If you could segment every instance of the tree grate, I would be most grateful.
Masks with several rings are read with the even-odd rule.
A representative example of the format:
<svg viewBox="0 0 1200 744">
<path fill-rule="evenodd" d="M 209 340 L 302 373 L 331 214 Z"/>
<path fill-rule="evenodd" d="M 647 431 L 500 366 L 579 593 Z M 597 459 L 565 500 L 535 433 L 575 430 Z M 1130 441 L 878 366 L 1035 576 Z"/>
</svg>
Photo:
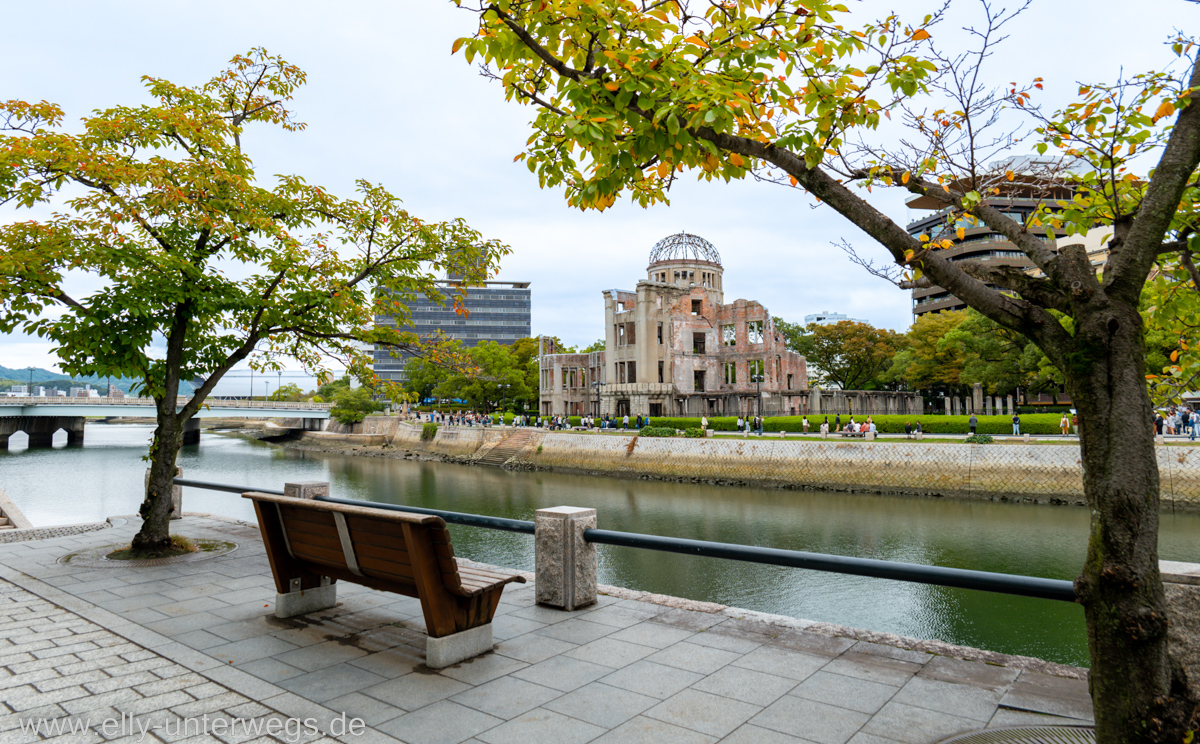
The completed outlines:
<svg viewBox="0 0 1200 744">
<path fill-rule="evenodd" d="M 1093 727 L 1075 726 L 1040 726 L 1036 727 L 1014 727 L 983 730 L 959 735 L 943 740 L 941 744 L 1092 744 L 1096 741 Z"/>
</svg>

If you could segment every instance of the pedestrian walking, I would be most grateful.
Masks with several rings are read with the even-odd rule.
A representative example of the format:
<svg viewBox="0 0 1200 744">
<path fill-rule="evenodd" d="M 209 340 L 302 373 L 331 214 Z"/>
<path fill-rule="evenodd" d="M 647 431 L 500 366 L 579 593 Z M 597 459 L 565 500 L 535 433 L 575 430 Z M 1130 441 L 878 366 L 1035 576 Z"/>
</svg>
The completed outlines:
<svg viewBox="0 0 1200 744">
<path fill-rule="evenodd" d="M 1062 418 L 1060 422 L 1060 427 L 1062 435 L 1066 436 L 1069 433 L 1070 423 L 1067 415 L 1064 411 Z"/>
<path fill-rule="evenodd" d="M 809 431 L 809 422 L 806 416 L 802 420 L 802 425 L 803 431 L 806 435 Z"/>
<path fill-rule="evenodd" d="M 708 428 L 708 420 L 706 416 L 701 416 L 701 430 L 707 432 Z"/>
<path fill-rule="evenodd" d="M 973 412 L 968 421 L 971 436 L 974 436 L 977 431 L 978 420 L 975 414 Z"/>
<path fill-rule="evenodd" d="M 1015 414 L 1012 416 L 1013 434 L 1015 436 L 1019 436 L 1021 432 L 1020 431 L 1020 420 L 1019 415 Z"/>
</svg>

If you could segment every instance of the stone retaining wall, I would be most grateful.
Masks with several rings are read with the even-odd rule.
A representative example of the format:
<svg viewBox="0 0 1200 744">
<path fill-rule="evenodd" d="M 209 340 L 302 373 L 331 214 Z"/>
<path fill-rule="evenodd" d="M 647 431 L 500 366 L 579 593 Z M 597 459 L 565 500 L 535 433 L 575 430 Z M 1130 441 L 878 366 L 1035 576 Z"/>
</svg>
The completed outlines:
<svg viewBox="0 0 1200 744">
<path fill-rule="evenodd" d="M 653 438 L 543 433 L 539 445 L 520 458 L 525 465 L 553 470 L 755 483 L 778 486 L 907 493 L 961 498 L 1026 500 L 1083 504 L 1082 470 L 1078 445 L 982 445 L 910 442 L 860 442 L 717 438 L 711 439 Z M 1158 452 L 1163 502 L 1200 509 L 1200 449 L 1189 447 L 1159 447 Z"/>
<path fill-rule="evenodd" d="M 516 464 L 537 469 L 634 477 L 643 476 L 824 489 L 903 493 L 973 499 L 1006 499 L 1083 505 L 1082 469 L 1078 444 L 973 444 L 757 438 L 661 438 L 538 431 L 525 452 L 514 460 Z M 389 444 L 454 457 L 470 457 L 514 431 L 508 428 L 440 426 L 433 441 L 420 441 L 421 424 L 409 422 L 375 423 L 372 416 L 364 424 L 377 431 L 392 430 Z M 1200 509 L 1200 447 L 1157 447 L 1163 505 Z"/>
</svg>

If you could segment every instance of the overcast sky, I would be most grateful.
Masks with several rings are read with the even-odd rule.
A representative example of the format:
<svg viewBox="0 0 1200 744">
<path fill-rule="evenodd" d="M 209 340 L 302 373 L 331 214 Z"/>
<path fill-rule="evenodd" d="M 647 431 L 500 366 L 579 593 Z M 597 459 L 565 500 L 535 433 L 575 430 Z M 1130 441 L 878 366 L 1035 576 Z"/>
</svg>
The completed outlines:
<svg viewBox="0 0 1200 744">
<path fill-rule="evenodd" d="M 621 202 L 603 214 L 568 209 L 560 191 L 539 190 L 536 177 L 513 158 L 524 146 L 533 111 L 504 101 L 502 91 L 449 50 L 454 39 L 472 33 L 475 17 L 444 0 L 392 0 L 385 2 L 184 2 L 177 0 L 36 3 L 0 1 L 5 21 L 5 59 L 0 69 L 0 97 L 52 101 L 64 106 L 70 126 L 91 109 L 148 102 L 139 78 L 145 74 L 197 85 L 219 71 L 231 55 L 262 45 L 308 71 L 308 83 L 292 102 L 298 119 L 309 124 L 300 134 L 253 128 L 243 140 L 261 175 L 292 172 L 347 197 L 358 177 L 381 183 L 402 198 L 413 213 L 427 219 L 463 218 L 482 233 L 512 246 L 499 278 L 533 283 L 533 334 L 553 334 L 572 344 L 587 344 L 603 335 L 602 289 L 631 288 L 645 273 L 647 255 L 657 240 L 683 229 L 714 243 L 724 260 L 726 299 L 755 299 L 788 321 L 828 309 L 899 331 L 911 324 L 910 296 L 851 264 L 831 242 L 847 238 L 866 254 L 882 258 L 885 253 L 826 207 L 813 209 L 800 192 L 748 181 L 721 185 L 687 179 L 673 190 L 671 205 L 644 210 Z M 999 83 L 1045 77 L 1044 102 L 1053 107 L 1074 95 L 1077 81 L 1097 81 L 1165 65 L 1171 58 L 1163 43 L 1174 28 L 1197 28 L 1197 5 L 1181 0 L 1058 2 L 1039 0 L 1011 25 L 1012 38 L 998 52 L 987 73 Z M 51 345 L 36 338 L 0 335 L 0 365 L 55 367 Z M 978 17 L 978 4 L 956 0 L 953 21 L 934 33 L 951 39 L 957 27 Z M 878 207 L 900 222 L 909 221 L 900 192 L 872 196 Z M 864 23 L 888 6 L 873 1 L 849 4 Z M 929 3 L 896 3 L 917 21 Z M 29 217 L 7 210 L 0 220 Z"/>
</svg>

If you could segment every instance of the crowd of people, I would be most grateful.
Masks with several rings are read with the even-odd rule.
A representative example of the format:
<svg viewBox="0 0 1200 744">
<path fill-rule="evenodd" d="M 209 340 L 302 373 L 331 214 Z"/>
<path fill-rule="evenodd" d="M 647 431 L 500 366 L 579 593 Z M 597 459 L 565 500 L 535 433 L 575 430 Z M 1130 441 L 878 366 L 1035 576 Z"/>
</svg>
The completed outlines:
<svg viewBox="0 0 1200 744">
<path fill-rule="evenodd" d="M 1190 440 L 1194 440 L 1196 436 L 1197 425 L 1199 424 L 1197 412 L 1189 406 L 1173 406 L 1163 411 L 1156 411 L 1153 418 L 1153 426 L 1156 435 L 1188 435 Z"/>
</svg>

